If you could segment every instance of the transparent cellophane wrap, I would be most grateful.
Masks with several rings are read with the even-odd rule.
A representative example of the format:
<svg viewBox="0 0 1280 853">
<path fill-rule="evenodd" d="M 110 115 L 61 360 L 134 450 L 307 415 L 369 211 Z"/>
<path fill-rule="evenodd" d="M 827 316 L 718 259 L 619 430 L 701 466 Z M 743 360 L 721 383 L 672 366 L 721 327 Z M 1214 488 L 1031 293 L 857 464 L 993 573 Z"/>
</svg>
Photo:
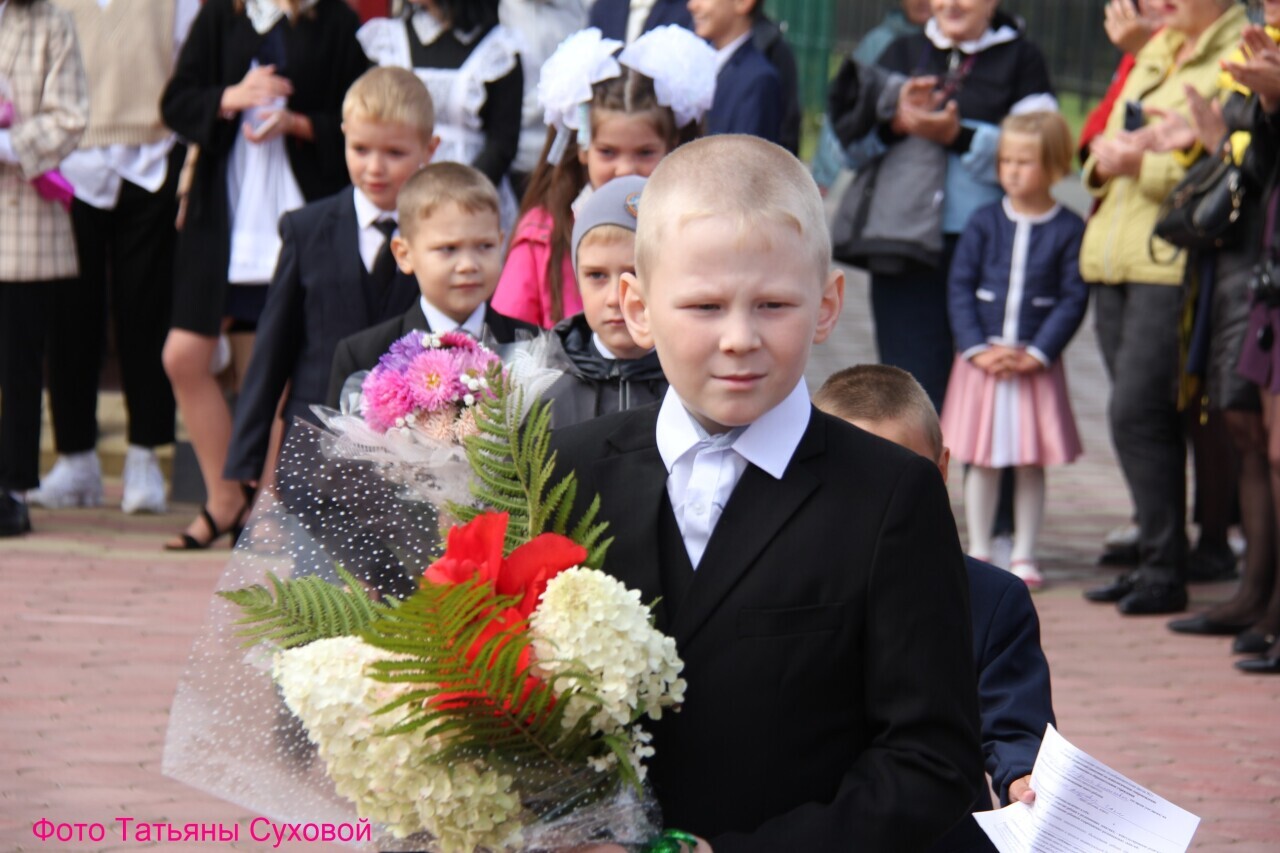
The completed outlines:
<svg viewBox="0 0 1280 853">
<path fill-rule="evenodd" d="M 323 415 L 327 429 L 296 421 L 281 453 L 274 492 L 264 490 L 216 588 L 222 592 L 269 584 L 269 572 L 282 579 L 315 575 L 337 583 L 336 563 L 384 598 L 404 597 L 413 591 L 423 570 L 439 555 L 450 519 L 441 509 L 447 500 L 467 500 L 471 475 L 462 448 L 408 435 L 374 435 L 357 417 L 328 410 Z M 164 774 L 280 823 L 355 824 L 361 819 L 353 802 L 339 794 L 304 726 L 289 710 L 271 675 L 275 646 L 265 642 L 248 648 L 237 634 L 241 609 L 216 594 L 173 700 L 162 766 Z M 610 841 L 637 850 L 662 827 L 654 798 L 584 766 L 572 772 L 530 764 L 502 769 L 516 778 L 524 809 L 518 817 L 523 829 L 513 850 L 563 850 L 594 841 Z M 396 838 L 384 825 L 372 823 L 372 839 L 353 847 L 375 850 L 440 850 L 428 834 Z M 538 387 L 545 387 L 555 376 L 544 375 Z"/>
</svg>

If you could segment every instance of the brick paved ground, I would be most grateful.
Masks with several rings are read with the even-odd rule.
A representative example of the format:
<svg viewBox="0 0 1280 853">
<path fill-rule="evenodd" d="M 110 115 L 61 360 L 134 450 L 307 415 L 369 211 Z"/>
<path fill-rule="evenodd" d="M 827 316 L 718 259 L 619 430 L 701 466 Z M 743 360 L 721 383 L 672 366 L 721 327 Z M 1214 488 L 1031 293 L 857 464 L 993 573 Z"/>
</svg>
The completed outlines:
<svg viewBox="0 0 1280 853">
<path fill-rule="evenodd" d="M 34 513 L 36 535 L 0 543 L 0 616 L 6 647 L 0 662 L 0 765 L 8 769 L 0 785 L 0 850 L 135 849 L 145 845 L 40 843 L 30 833 L 37 819 L 109 824 L 109 839 L 119 837 L 116 816 L 177 823 L 239 820 L 246 837 L 249 813 L 160 776 L 159 767 L 169 702 L 227 552 L 175 556 L 159 551 L 159 541 L 191 517 L 191 506 L 161 517 L 132 518 L 111 509 Z M 1068 470 L 1052 472 L 1043 553 L 1050 585 L 1037 598 L 1053 675 L 1059 727 L 1077 745 L 1203 818 L 1195 850 L 1280 851 L 1280 678 L 1247 677 L 1232 670 L 1226 640 L 1175 637 L 1160 618 L 1122 620 L 1113 609 L 1082 602 L 1080 589 L 1108 576 L 1091 565 L 1103 533 L 1128 515 L 1127 497 L 1116 470 L 1104 427 L 1105 384 L 1091 334 L 1086 327 L 1068 352 L 1069 373 L 1088 456 Z M 855 279 L 838 339 L 818 352 L 809 378 L 818 382 L 832 369 L 872 358 L 864 285 Z M 1230 593 L 1230 584 L 1193 588 L 1193 603 L 1204 604 Z M 319 851 L 335 848 L 315 843 L 292 848 Z M 270 846 L 241 842 L 235 850 Z M 187 849 L 163 843 L 152 849 Z M 107 494 L 119 499 L 116 482 Z"/>
</svg>

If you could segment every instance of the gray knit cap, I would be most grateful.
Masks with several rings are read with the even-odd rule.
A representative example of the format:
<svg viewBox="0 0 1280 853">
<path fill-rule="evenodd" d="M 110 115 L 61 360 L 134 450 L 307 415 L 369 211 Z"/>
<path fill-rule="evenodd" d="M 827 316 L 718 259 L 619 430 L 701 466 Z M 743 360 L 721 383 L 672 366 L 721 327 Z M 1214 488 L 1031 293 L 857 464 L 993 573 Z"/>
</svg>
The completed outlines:
<svg viewBox="0 0 1280 853">
<path fill-rule="evenodd" d="M 578 267 L 577 257 L 579 244 L 589 231 L 603 225 L 616 225 L 634 232 L 637 226 L 637 214 L 641 193 L 648 179 L 638 176 L 623 176 L 612 180 L 595 190 L 577 212 L 571 240 L 573 268 L 576 276 Z"/>
</svg>

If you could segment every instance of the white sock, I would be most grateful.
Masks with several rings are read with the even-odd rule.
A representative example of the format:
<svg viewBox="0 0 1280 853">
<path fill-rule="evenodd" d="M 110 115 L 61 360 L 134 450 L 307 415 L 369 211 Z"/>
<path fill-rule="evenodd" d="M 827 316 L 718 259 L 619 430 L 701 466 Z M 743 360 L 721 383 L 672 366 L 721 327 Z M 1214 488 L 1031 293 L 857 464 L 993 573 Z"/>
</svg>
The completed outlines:
<svg viewBox="0 0 1280 853">
<path fill-rule="evenodd" d="M 156 457 L 155 449 L 129 444 L 127 448 L 126 459 L 126 465 L 133 464 L 144 463 Z"/>
<path fill-rule="evenodd" d="M 997 510 L 1001 470 L 973 465 L 965 477 L 965 512 L 968 529 L 969 545 L 968 554 L 988 560 L 992 557 L 991 532 Z"/>
<path fill-rule="evenodd" d="M 95 449 L 75 453 L 59 454 L 59 458 L 72 468 L 84 470 L 90 470 L 96 467 L 97 463 L 97 453 Z"/>
<path fill-rule="evenodd" d="M 16 490 L 8 490 L 8 493 L 11 498 L 20 503 L 26 503 L 25 492 Z"/>
<path fill-rule="evenodd" d="M 1046 491 L 1045 468 L 1037 466 L 1019 466 L 1015 470 L 1014 521 L 1015 528 L 1012 556 L 1012 562 L 1027 561 L 1034 562 L 1036 546 L 1044 515 Z"/>
</svg>

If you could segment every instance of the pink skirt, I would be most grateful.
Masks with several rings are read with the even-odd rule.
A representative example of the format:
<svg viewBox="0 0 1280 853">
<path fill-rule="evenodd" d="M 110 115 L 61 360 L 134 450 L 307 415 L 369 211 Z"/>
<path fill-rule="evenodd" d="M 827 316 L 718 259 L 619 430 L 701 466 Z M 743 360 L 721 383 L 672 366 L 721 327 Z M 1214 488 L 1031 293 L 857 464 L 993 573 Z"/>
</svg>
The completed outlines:
<svg viewBox="0 0 1280 853">
<path fill-rule="evenodd" d="M 1070 463 L 1081 455 L 1082 448 L 1068 395 L 1064 370 L 1060 358 L 1045 371 L 1008 379 L 998 379 L 973 365 L 966 359 L 957 356 L 952 369 L 941 418 L 943 436 L 954 460 L 983 467 L 1046 466 Z"/>
</svg>

